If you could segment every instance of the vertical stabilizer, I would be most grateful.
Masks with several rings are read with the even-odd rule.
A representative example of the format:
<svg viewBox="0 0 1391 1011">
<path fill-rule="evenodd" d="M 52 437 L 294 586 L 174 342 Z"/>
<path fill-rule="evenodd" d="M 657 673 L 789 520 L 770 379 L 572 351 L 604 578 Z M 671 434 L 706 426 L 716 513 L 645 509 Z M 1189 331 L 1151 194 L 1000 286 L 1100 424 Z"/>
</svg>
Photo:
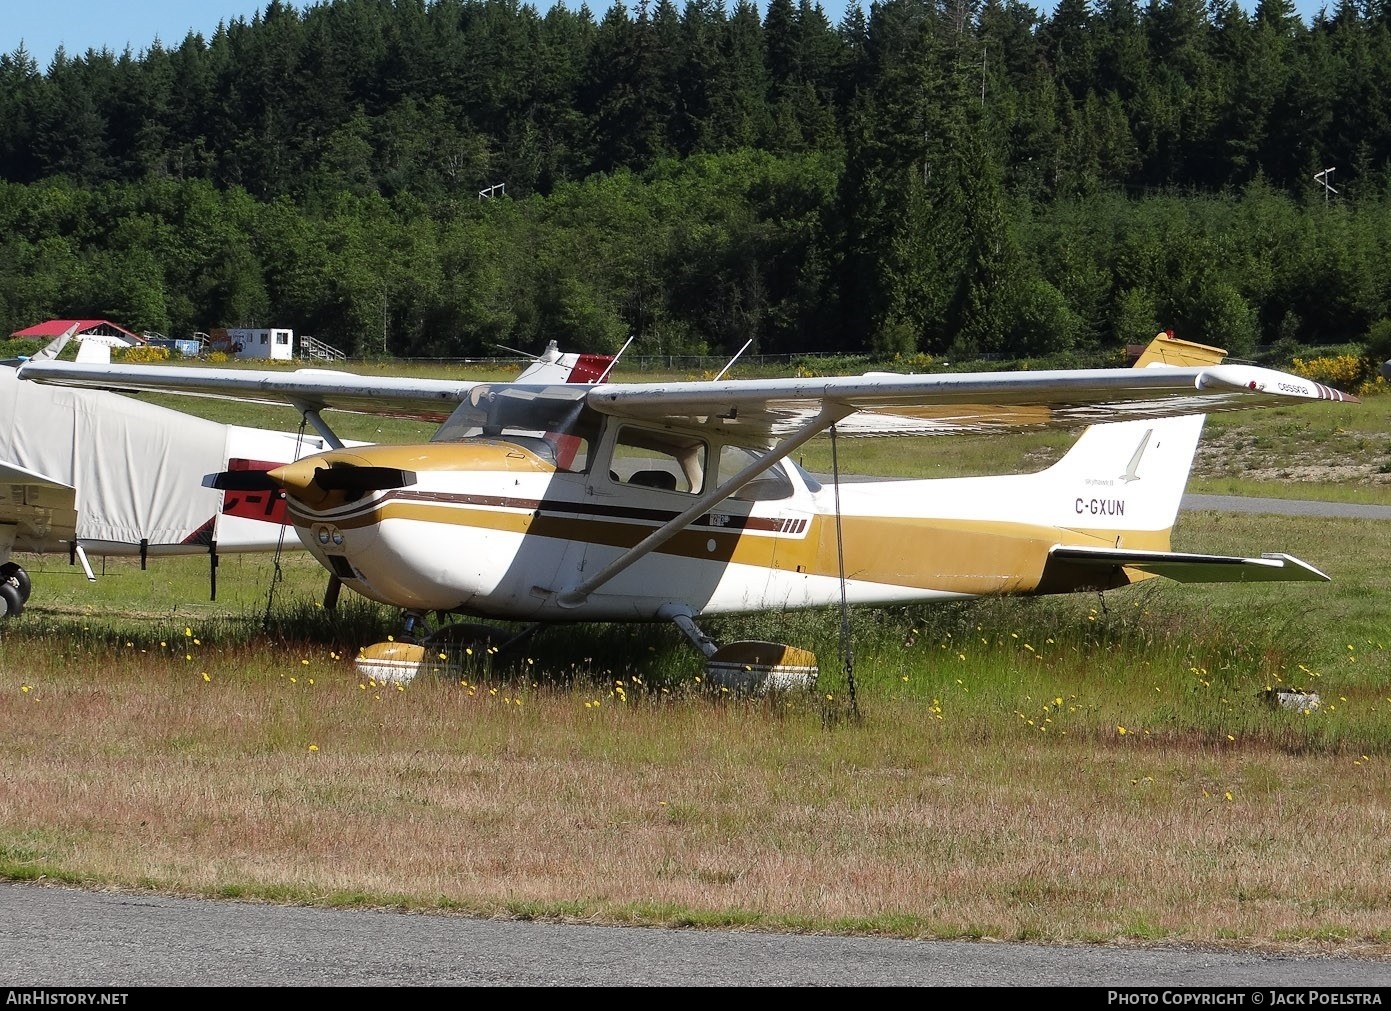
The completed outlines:
<svg viewBox="0 0 1391 1011">
<path fill-rule="evenodd" d="M 1172 333 L 1166 331 L 1158 334 L 1145 348 L 1134 363 L 1134 367 L 1141 368 L 1156 364 L 1184 367 L 1198 367 L 1220 363 L 1226 356 L 1225 350 L 1176 338 Z"/>
<path fill-rule="evenodd" d="M 1168 531 L 1176 520 L 1206 416 L 1196 414 L 1162 419 L 1100 424 L 1087 428 L 1063 458 L 1045 472 L 1056 491 L 1055 496 L 1072 526 Z M 1175 338 L 1171 333 L 1159 333 L 1137 357 L 1135 368 L 1194 367 L 1219 364 L 1225 356 L 1225 350 Z"/>
<path fill-rule="evenodd" d="M 111 349 L 109 345 L 97 341 L 81 340 L 79 346 L 76 361 L 80 363 L 101 364 L 111 364 Z"/>
<path fill-rule="evenodd" d="M 49 360 L 56 359 L 66 345 L 73 337 L 80 323 L 74 322 L 65 332 L 32 356 L 30 356 L 30 360 Z"/>
<path fill-rule="evenodd" d="M 542 355 L 533 357 L 532 361 L 517 377 L 516 382 L 532 384 L 593 383 L 602 381 L 607 376 L 617 356 L 582 353 L 560 353 L 556 341 L 551 341 Z"/>
</svg>

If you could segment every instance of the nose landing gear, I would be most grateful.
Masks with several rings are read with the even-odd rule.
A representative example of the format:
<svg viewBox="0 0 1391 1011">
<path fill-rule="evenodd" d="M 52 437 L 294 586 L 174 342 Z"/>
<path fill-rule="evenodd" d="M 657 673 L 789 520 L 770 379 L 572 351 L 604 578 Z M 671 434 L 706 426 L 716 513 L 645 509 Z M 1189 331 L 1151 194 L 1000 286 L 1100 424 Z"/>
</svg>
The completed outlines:
<svg viewBox="0 0 1391 1011">
<path fill-rule="evenodd" d="M 398 683 L 410 682 L 422 673 L 456 677 L 462 673 L 461 653 L 476 647 L 488 648 L 494 659 L 527 639 L 540 628 L 538 623 L 517 632 L 470 622 L 451 622 L 432 630 L 424 614 L 417 611 L 405 611 L 402 620 L 402 633 L 398 640 L 373 644 L 362 649 L 356 661 L 359 673 L 374 680 Z"/>
</svg>

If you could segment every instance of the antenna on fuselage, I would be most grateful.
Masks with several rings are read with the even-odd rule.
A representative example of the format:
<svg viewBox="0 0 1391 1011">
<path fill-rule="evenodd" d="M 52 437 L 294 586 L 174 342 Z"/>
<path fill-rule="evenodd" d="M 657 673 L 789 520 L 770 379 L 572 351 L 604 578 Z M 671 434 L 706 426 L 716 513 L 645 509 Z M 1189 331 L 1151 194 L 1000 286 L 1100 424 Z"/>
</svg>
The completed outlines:
<svg viewBox="0 0 1391 1011">
<path fill-rule="evenodd" d="M 712 381 L 718 381 L 734 364 L 747 348 L 751 345 L 753 338 L 750 338 L 715 377 Z"/>
<path fill-rule="evenodd" d="M 493 345 L 500 350 L 506 351 L 528 359 L 534 362 L 541 360 L 541 356 L 518 350 L 499 344 Z"/>
<path fill-rule="evenodd" d="M 594 382 L 596 384 L 603 383 L 622 355 L 635 339 L 635 335 L 631 335 L 622 347 L 619 352 L 614 355 L 607 366 L 601 374 Z"/>
</svg>

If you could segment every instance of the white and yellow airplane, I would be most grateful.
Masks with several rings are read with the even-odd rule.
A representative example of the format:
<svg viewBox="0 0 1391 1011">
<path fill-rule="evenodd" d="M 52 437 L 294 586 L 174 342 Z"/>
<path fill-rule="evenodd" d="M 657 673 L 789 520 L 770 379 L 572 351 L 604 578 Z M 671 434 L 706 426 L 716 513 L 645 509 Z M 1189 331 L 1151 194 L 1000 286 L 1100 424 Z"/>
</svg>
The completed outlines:
<svg viewBox="0 0 1391 1011">
<path fill-rule="evenodd" d="M 814 607 L 897 604 L 991 595 L 1095 591 L 1162 575 L 1180 581 L 1325 580 L 1324 573 L 1289 555 L 1215 556 L 1172 551 L 1170 537 L 1206 413 L 1357 398 L 1288 373 L 1222 361 L 1225 352 L 1160 333 L 1131 368 L 678 382 L 461 382 L 347 374 L 30 362 L 18 368 L 21 378 L 75 386 L 223 396 L 294 405 L 332 447 L 266 473 L 223 472 L 207 480 L 227 492 L 282 490 L 300 539 L 339 584 L 405 612 L 402 640 L 366 648 L 358 663 L 371 676 L 407 679 L 432 660 L 432 642 L 460 626 L 431 629 L 428 618 L 506 619 L 540 624 L 585 621 L 674 623 L 702 650 L 711 676 L 752 688 L 814 683 L 817 661 L 809 651 L 760 641 L 717 644 L 696 625 L 702 616 Z M 1040 473 L 923 480 L 821 481 L 792 462 L 794 450 L 818 436 L 979 434 L 1042 428 L 1085 428 L 1065 457 Z M 424 445 L 343 446 L 321 415 L 326 409 L 438 418 L 443 423 Z"/>
</svg>

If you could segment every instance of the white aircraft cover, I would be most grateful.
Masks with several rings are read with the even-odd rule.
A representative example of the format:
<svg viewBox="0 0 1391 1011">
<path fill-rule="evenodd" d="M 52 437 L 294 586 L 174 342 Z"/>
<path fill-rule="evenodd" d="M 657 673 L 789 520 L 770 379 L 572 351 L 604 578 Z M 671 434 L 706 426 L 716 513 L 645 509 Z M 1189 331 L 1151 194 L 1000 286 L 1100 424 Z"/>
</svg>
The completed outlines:
<svg viewBox="0 0 1391 1011">
<path fill-rule="evenodd" d="M 14 370 L 0 367 L 0 466 L 10 492 L 0 497 L 0 523 L 21 522 L 16 551 L 66 551 L 64 523 L 47 524 L 19 515 L 23 497 L 47 485 L 52 505 L 53 484 L 73 489 L 77 537 L 86 550 L 98 553 L 139 553 L 142 543 L 150 554 L 206 552 L 214 538 L 219 552 L 273 550 L 280 540 L 279 525 L 271 522 L 221 521 L 222 492 L 202 486 L 203 476 L 226 469 L 229 455 L 281 463 L 323 448 L 322 440 L 228 426 L 108 392 L 54 387 L 19 381 Z M 300 547 L 293 536 L 285 546 Z"/>
</svg>

